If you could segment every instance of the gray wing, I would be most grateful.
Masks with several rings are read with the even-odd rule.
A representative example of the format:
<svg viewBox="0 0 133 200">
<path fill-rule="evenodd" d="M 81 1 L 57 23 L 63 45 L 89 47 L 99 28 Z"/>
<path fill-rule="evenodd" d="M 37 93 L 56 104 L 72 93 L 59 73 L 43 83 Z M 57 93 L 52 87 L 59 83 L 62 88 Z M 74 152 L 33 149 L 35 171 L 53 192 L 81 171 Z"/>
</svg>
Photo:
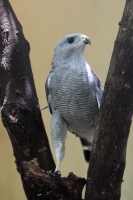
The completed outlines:
<svg viewBox="0 0 133 200">
<path fill-rule="evenodd" d="M 103 91 L 104 91 L 101 85 L 100 81 L 96 75 L 94 74 L 96 79 L 97 85 L 97 89 L 98 87 L 96 94 L 97 101 L 98 105 L 98 109 L 100 109 L 101 99 L 102 99 Z"/>
<path fill-rule="evenodd" d="M 84 155 L 85 160 L 88 162 L 89 162 L 90 158 L 91 151 L 89 150 L 90 148 L 89 147 L 93 145 L 91 144 L 84 138 L 80 138 L 80 142 L 81 142 Z M 100 109 L 100 106 L 103 93 L 103 89 L 101 85 L 100 81 L 96 75 L 94 73 L 95 76 L 97 87 L 96 97 L 97 101 L 98 109 Z"/>
<path fill-rule="evenodd" d="M 52 111 L 50 103 L 50 99 L 49 86 L 49 81 L 50 77 L 48 76 L 46 80 L 45 87 L 46 98 L 47 100 L 50 112 L 52 115 Z"/>
</svg>

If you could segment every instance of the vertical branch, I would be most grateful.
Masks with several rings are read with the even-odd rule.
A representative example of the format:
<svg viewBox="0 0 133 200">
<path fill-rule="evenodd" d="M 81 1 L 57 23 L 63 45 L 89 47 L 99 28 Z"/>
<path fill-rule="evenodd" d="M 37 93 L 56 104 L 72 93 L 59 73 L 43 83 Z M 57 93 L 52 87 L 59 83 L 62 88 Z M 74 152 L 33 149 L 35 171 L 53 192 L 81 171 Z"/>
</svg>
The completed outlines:
<svg viewBox="0 0 133 200">
<path fill-rule="evenodd" d="M 133 109 L 133 0 L 127 0 L 126 3 L 122 19 L 119 24 L 120 26 L 117 38 L 116 40 L 108 74 L 105 85 L 105 88 L 101 105 L 101 107 L 97 124 L 96 131 L 90 163 L 88 174 L 86 194 L 86 200 L 104 199 L 113 200 L 111 199 L 119 200 L 121 195 L 121 185 L 123 181 L 123 176 L 125 165 L 125 161 L 127 142 L 130 129 L 131 122 Z"/>
<path fill-rule="evenodd" d="M 8 0 L 0 0 L 0 56 L 0 101 L 2 120 L 5 127 L 9 135 L 13 148 L 14 154 L 16 161 L 17 169 L 21 176 L 24 188 L 28 197 L 27 186 L 24 177 L 23 171 L 22 162 L 32 160 L 33 158 L 37 158 L 41 168 L 47 170 L 55 169 L 55 165 L 50 150 L 48 141 L 42 119 L 39 106 L 32 74 L 29 56 L 30 47 L 23 34 L 22 28 L 15 15 L 10 5 Z"/>
</svg>

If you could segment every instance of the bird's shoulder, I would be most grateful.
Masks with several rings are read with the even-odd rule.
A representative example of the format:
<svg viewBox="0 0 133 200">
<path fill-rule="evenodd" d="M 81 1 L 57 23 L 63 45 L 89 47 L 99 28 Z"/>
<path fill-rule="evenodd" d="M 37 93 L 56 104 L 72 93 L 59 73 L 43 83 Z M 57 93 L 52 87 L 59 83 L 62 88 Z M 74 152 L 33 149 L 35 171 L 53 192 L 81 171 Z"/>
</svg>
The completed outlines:
<svg viewBox="0 0 133 200">
<path fill-rule="evenodd" d="M 98 88 L 99 89 L 103 90 L 103 88 L 100 81 L 98 77 L 94 74 L 96 82 L 96 84 Z"/>
<path fill-rule="evenodd" d="M 96 85 L 96 97 L 99 110 L 100 108 L 100 106 L 103 93 L 104 90 L 98 77 L 94 74 L 95 75 Z"/>
</svg>

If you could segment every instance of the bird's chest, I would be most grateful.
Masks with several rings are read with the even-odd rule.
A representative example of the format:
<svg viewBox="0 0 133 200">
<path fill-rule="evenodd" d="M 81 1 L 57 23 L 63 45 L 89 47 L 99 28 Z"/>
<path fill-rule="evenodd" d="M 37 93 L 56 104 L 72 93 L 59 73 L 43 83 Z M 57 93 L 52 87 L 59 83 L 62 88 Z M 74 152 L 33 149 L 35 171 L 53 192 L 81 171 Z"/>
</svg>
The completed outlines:
<svg viewBox="0 0 133 200">
<path fill-rule="evenodd" d="M 52 74 L 50 82 L 50 90 L 51 96 L 55 95 L 56 96 L 67 96 L 69 97 L 70 95 L 76 98 L 81 94 L 82 96 L 82 93 L 90 92 L 91 94 L 92 87 L 94 83 L 94 81 L 92 81 L 93 77 L 93 75 L 90 76 L 86 67 L 76 66 L 78 67 L 69 66 L 71 67 L 64 67 L 59 69 L 55 72 Z"/>
<path fill-rule="evenodd" d="M 95 111 L 95 106 L 96 102 L 95 93 L 93 89 L 93 83 L 91 82 L 86 69 L 70 68 L 67 70 L 63 71 L 61 70 L 54 74 L 52 78 L 50 94 L 51 96 L 51 103 L 52 109 L 58 109 L 61 114 L 69 124 L 75 124 L 79 125 L 79 121 L 84 126 L 85 124 L 89 124 L 94 123 Z"/>
<path fill-rule="evenodd" d="M 82 95 L 84 94 L 88 94 L 89 91 L 89 89 L 91 94 L 91 84 L 90 84 L 88 75 L 86 70 L 81 68 L 70 67 L 68 68 L 62 68 L 52 75 L 50 83 L 50 94 L 54 103 L 58 98 L 58 102 L 63 103 L 64 101 L 66 106 L 68 105 L 66 104 L 73 102 L 73 104 L 77 104 L 77 99 L 80 101 L 85 98 L 86 95 Z"/>
</svg>

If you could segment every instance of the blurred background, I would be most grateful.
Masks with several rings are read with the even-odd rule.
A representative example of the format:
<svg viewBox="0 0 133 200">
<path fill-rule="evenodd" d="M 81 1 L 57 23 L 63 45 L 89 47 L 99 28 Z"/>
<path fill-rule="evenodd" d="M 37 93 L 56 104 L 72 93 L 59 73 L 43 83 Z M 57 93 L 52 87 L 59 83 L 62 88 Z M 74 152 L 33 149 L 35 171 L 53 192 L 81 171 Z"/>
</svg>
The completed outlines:
<svg viewBox="0 0 133 200">
<path fill-rule="evenodd" d="M 70 33 L 77 32 L 82 33 L 90 37 L 92 45 L 87 47 L 85 51 L 85 56 L 96 74 L 100 79 L 103 86 L 104 86 L 114 44 L 118 30 L 118 23 L 121 19 L 125 3 L 125 0 L 118 1 L 114 0 L 109 1 L 105 0 L 100 1 L 98 0 L 69 0 L 65 1 L 59 0 L 54 1 L 52 0 L 31 0 L 9 0 L 19 20 L 23 27 L 24 35 L 29 42 L 31 47 L 30 57 L 35 83 L 41 109 L 42 108 L 47 105 L 44 90 L 44 84 L 51 66 L 51 60 L 54 48 L 59 39 L 65 35 Z M 11 144 L 7 133 L 0 120 L 0 139 L 1 143 L 0 148 L 0 167 L 0 200 L 26 200 L 23 190 L 19 174 L 17 173 Z M 77 176 L 86 177 L 87 171 L 87 164 L 84 159 L 80 143 L 78 139 L 72 134 L 68 133 L 66 143 L 66 155 L 62 163 L 61 168 L 62 176 L 67 176 L 68 172 L 73 171 Z M 124 176 L 124 181 L 122 185 L 122 200 L 129 200 L 133 199 L 133 188 L 132 190 L 133 180 L 132 172 L 133 166 L 132 158 L 133 146 L 133 135 L 130 134 L 128 143 L 126 165 Z M 42 112 L 43 119 L 50 143 L 51 146 L 50 128 L 50 117 L 49 110 L 47 109 Z M 131 134 L 133 130 L 131 127 Z"/>
</svg>

